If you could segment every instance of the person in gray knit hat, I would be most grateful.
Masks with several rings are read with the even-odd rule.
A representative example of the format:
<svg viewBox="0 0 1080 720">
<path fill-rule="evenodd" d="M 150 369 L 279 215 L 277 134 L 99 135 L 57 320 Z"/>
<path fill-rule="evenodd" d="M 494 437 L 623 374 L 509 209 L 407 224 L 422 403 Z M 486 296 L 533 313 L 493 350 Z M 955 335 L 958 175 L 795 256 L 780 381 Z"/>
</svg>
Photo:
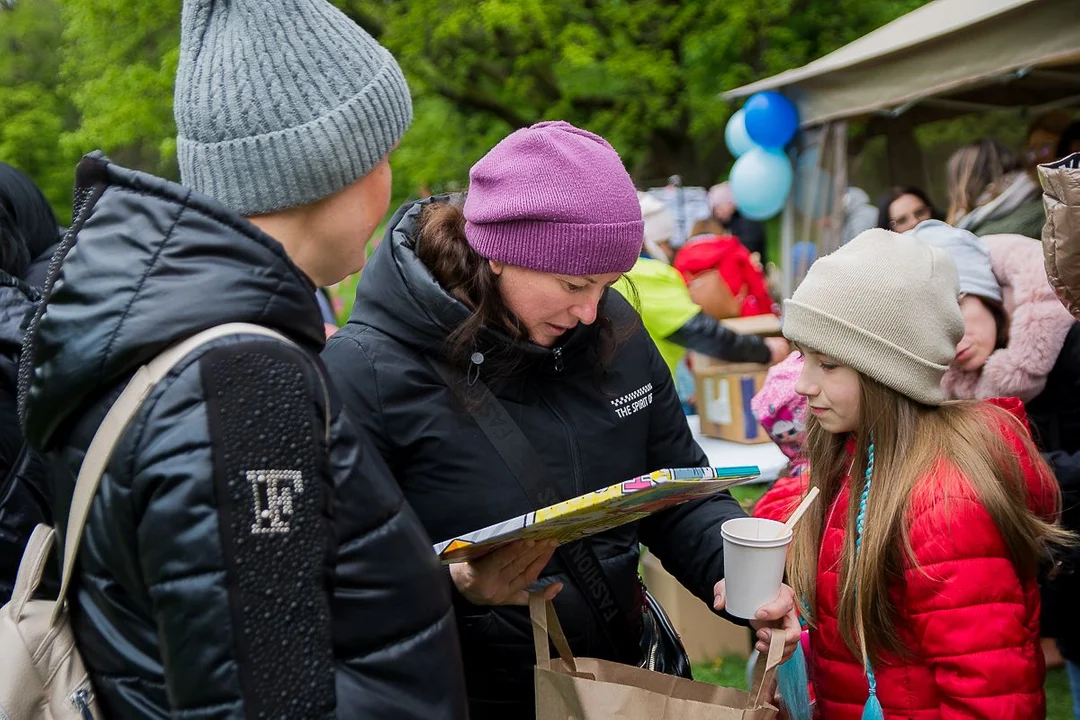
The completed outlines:
<svg viewBox="0 0 1080 720">
<path fill-rule="evenodd" d="M 388 155 L 412 121 L 412 107 L 407 84 L 393 55 L 328 2 L 317 0 L 188 0 L 183 8 L 181 52 L 175 87 L 174 107 L 178 132 L 177 149 L 182 183 L 215 199 L 275 237 L 319 286 L 329 285 L 362 268 L 366 241 L 388 209 L 390 181 Z"/>
<path fill-rule="evenodd" d="M 946 401 L 940 384 L 964 332 L 956 268 L 947 251 L 886 230 L 872 228 L 814 264 L 785 306 L 783 333 L 799 347 L 805 360 L 794 390 L 808 400 L 807 447 L 810 486 L 821 494 L 794 528 L 786 574 L 810 628 L 811 666 L 818 714 L 831 718 L 911 717 L 917 714 L 980 716 L 989 708 L 1010 707 L 1009 717 L 1045 717 L 1044 669 L 1039 650 L 1038 568 L 1053 547 L 1072 540 L 1055 522 L 1061 507 L 1059 489 L 1021 420 L 1019 402 Z"/>
<path fill-rule="evenodd" d="M 325 0 L 184 0 L 175 102 L 182 185 L 120 167 L 97 152 L 84 158 L 76 170 L 75 220 L 61 247 L 22 354 L 20 410 L 28 441 L 48 458 L 54 517 L 66 517 L 80 465 L 91 439 L 120 390 L 145 362 L 206 329 L 231 324 L 230 333 L 199 346 L 156 385 L 119 441 L 88 516 L 70 594 L 74 631 L 102 715 L 111 718 L 392 718 L 406 720 L 459 720 L 469 713 L 450 584 L 415 513 L 367 435 L 355 425 L 317 356 L 326 342 L 315 286 L 330 284 L 363 267 L 366 241 L 390 204 L 389 154 L 412 119 L 408 87 L 393 56 Z M 240 323 L 278 332 L 270 337 Z"/>
</svg>

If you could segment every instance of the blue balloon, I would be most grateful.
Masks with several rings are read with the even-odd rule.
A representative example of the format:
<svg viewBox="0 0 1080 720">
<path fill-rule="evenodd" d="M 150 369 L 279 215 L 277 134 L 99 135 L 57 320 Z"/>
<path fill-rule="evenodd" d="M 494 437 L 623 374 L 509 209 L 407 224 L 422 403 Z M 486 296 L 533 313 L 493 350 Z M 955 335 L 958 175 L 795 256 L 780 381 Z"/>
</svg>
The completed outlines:
<svg viewBox="0 0 1080 720">
<path fill-rule="evenodd" d="M 740 157 L 755 146 L 747 132 L 745 124 L 745 113 L 744 109 L 739 109 L 730 118 L 725 129 L 725 142 L 730 153 L 736 158 Z"/>
<path fill-rule="evenodd" d="M 767 219 L 777 214 L 783 208 L 793 183 L 793 171 L 788 157 L 782 150 L 759 147 L 755 147 L 735 161 L 729 177 L 729 181 L 735 200 L 736 206 L 743 216 L 757 220 Z"/>
<path fill-rule="evenodd" d="M 782 148 L 793 138 L 798 128 L 798 113 L 793 103 L 780 93 L 771 91 L 766 91 L 751 96 L 744 106 L 746 131 L 753 142 L 764 147 L 775 148 Z"/>
</svg>

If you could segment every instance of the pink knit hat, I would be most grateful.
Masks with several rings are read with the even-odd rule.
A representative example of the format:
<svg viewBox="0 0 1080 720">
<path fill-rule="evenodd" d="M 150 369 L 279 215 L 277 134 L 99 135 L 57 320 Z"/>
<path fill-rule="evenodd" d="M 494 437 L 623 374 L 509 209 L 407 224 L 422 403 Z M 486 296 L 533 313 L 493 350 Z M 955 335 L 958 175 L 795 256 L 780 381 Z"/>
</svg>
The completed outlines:
<svg viewBox="0 0 1080 720">
<path fill-rule="evenodd" d="M 792 353 L 786 359 L 769 369 L 762 388 L 751 400 L 751 409 L 769 436 L 798 468 L 805 463 L 806 424 L 806 398 L 795 393 L 795 385 L 801 373 L 804 362 L 801 353 Z"/>
<path fill-rule="evenodd" d="M 562 121 L 543 122 L 515 132 L 505 138 L 471 168 L 469 189 L 464 207 L 466 237 L 471 247 L 483 257 L 534 270 L 575 276 L 630 271 L 642 249 L 644 226 L 635 188 L 616 151 L 603 138 Z"/>
</svg>

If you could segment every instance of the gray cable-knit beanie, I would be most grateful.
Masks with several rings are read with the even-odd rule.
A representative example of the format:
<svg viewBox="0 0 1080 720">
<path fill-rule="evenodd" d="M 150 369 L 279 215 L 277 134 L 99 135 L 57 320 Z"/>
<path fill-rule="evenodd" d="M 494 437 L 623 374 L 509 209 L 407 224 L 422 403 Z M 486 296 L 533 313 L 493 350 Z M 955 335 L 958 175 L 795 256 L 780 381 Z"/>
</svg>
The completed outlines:
<svg viewBox="0 0 1080 720">
<path fill-rule="evenodd" d="M 945 399 L 940 380 L 955 356 L 955 349 L 965 330 L 958 302 L 958 280 L 955 266 L 947 251 L 927 245 L 913 237 L 879 229 L 866 230 L 845 246 L 815 262 L 791 298 L 784 302 L 783 333 L 802 347 L 819 351 L 914 400 L 929 405 L 940 405 Z"/>
<path fill-rule="evenodd" d="M 181 51 L 175 89 L 174 108 L 178 132 L 178 156 L 182 183 L 218 200 L 243 216 L 251 216 L 303 205 L 331 196 L 368 173 L 398 142 L 413 118 L 408 84 L 392 54 L 326 0 L 184 0 L 181 25 Z"/>
</svg>

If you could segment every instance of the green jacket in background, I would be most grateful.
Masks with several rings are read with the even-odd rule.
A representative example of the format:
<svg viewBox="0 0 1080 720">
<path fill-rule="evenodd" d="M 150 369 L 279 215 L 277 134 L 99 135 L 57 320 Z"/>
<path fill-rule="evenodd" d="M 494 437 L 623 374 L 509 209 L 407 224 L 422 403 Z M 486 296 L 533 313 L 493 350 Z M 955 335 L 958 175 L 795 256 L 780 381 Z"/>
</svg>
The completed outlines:
<svg viewBox="0 0 1080 720">
<path fill-rule="evenodd" d="M 639 258 L 633 268 L 613 286 L 619 292 L 638 310 L 647 331 L 673 375 L 677 365 L 686 352 L 686 348 L 666 339 L 701 311 L 700 307 L 694 303 L 680 273 L 674 268 L 660 261 L 649 258 Z"/>
</svg>

